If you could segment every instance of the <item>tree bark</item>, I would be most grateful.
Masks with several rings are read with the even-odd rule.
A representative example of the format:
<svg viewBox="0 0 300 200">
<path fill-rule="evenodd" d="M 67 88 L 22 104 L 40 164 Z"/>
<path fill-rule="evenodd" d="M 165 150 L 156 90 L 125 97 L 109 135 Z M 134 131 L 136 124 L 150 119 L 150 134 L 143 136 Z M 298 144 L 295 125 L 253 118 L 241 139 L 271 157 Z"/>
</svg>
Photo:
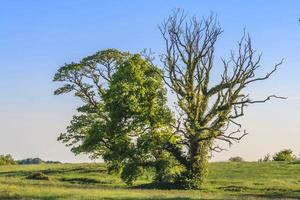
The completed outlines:
<svg viewBox="0 0 300 200">
<path fill-rule="evenodd" d="M 208 166 L 209 154 L 209 150 L 211 143 L 210 141 L 204 140 L 205 141 L 201 141 L 195 142 L 195 143 L 192 147 L 191 153 L 190 156 L 190 165 L 185 174 L 185 184 L 188 188 L 197 189 L 201 188 L 203 185 L 206 178 L 208 174 Z"/>
</svg>

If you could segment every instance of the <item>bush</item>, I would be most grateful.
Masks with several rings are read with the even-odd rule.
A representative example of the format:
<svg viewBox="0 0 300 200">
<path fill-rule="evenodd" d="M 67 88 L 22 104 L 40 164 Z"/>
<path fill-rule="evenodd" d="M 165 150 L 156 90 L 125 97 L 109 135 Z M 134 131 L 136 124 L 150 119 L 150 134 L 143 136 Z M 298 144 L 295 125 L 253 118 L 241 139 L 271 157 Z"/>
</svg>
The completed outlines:
<svg viewBox="0 0 300 200">
<path fill-rule="evenodd" d="M 272 155 L 268 154 L 266 155 L 262 158 L 261 158 L 257 161 L 262 162 L 270 162 L 271 160 L 271 156 Z"/>
<path fill-rule="evenodd" d="M 280 151 L 275 154 L 274 153 L 273 160 L 274 161 L 287 161 L 289 162 L 294 161 L 296 160 L 296 156 L 294 155 L 292 150 L 290 149 L 285 149 Z"/>
<path fill-rule="evenodd" d="M 7 154 L 9 155 L 0 155 L 0 165 L 15 165 L 16 163 L 14 159 L 13 159 L 11 155 Z"/>
<path fill-rule="evenodd" d="M 238 156 L 234 157 L 229 158 L 229 161 L 232 162 L 243 162 L 244 161 L 242 157 Z"/>
<path fill-rule="evenodd" d="M 35 173 L 34 173 L 26 177 L 26 179 L 37 180 L 49 180 L 49 177 L 43 173 L 39 172 Z"/>
<path fill-rule="evenodd" d="M 263 161 L 263 162 L 267 162 L 271 161 L 271 156 L 272 155 L 268 154 L 264 156 Z"/>
</svg>

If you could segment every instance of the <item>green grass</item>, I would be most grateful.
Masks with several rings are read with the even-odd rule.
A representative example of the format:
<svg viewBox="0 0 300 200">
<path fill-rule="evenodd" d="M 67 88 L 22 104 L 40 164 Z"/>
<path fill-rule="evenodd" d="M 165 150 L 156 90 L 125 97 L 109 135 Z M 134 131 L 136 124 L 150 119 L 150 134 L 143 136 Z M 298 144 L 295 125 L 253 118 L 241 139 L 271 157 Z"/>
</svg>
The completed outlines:
<svg viewBox="0 0 300 200">
<path fill-rule="evenodd" d="M 148 189 L 137 189 L 141 186 L 145 186 L 151 182 L 151 175 L 148 173 L 137 181 L 134 186 L 129 187 L 124 184 L 117 175 L 111 175 L 106 172 L 105 165 L 101 164 L 48 164 L 34 165 L 12 166 L 0 166 L 0 199 L 106 199 L 129 199 L 133 200 L 142 199 L 244 199 L 300 199 L 300 164 L 279 162 L 260 163 L 254 162 L 231 163 L 227 162 L 210 163 L 210 173 L 205 187 L 201 190 L 170 190 Z M 33 174 L 40 176 L 41 174 L 46 176 L 45 180 L 34 180 L 29 178 L 36 177 Z"/>
</svg>

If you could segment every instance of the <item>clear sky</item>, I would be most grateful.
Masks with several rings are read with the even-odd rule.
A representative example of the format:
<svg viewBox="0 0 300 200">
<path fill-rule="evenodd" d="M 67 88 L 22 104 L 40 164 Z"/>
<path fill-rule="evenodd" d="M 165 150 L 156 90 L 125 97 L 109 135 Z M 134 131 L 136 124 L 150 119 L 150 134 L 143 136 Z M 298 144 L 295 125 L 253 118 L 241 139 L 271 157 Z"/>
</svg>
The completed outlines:
<svg viewBox="0 0 300 200">
<path fill-rule="evenodd" d="M 225 160 L 232 156 L 241 156 L 247 160 L 256 160 L 268 153 L 273 153 L 284 148 L 291 148 L 296 154 L 300 154 L 300 133 L 299 129 L 300 111 L 300 24 L 298 20 L 300 16 L 300 1 L 251 0 L 247 1 L 233 0 L 229 1 L 173 0 L 154 0 L 150 1 L 126 0 L 47 0 L 42 1 L 32 0 L 0 0 L 0 154 L 10 153 L 17 159 L 31 157 L 68 162 L 76 162 L 89 161 L 85 156 L 75 156 L 62 144 L 56 141 L 58 134 L 64 130 L 80 102 L 76 100 L 71 96 L 54 96 L 53 92 L 57 85 L 51 81 L 55 72 L 65 62 L 76 61 L 99 50 L 107 48 L 115 48 L 126 51 L 139 52 L 144 48 L 150 48 L 158 54 L 164 51 L 163 41 L 157 27 L 171 12 L 175 8 L 183 8 L 189 13 L 200 17 L 206 16 L 212 12 L 216 13 L 224 31 L 218 43 L 217 60 L 220 56 L 228 57 L 230 50 L 235 48 L 244 28 L 251 34 L 254 48 L 263 53 L 262 68 L 261 73 L 270 71 L 275 63 L 284 58 L 284 63 L 275 75 L 265 82 L 258 83 L 248 90 L 256 97 L 263 97 L 270 94 L 278 94 L 289 97 L 286 101 L 275 100 L 263 105 L 255 105 L 247 109 L 246 115 L 242 121 L 250 134 L 241 142 L 232 146 L 228 151 L 215 155 L 214 160 Z"/>
</svg>

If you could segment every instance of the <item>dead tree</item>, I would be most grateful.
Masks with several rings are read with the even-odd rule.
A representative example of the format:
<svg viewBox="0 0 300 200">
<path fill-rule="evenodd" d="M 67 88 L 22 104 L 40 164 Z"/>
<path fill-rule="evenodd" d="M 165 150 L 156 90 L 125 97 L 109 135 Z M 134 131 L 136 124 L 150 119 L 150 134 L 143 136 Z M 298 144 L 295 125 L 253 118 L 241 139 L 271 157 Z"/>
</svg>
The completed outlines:
<svg viewBox="0 0 300 200">
<path fill-rule="evenodd" d="M 174 134 L 178 135 L 181 139 L 174 143 L 169 143 L 166 147 L 184 167 L 185 171 L 182 175 L 187 186 L 193 188 L 199 188 L 207 174 L 207 168 L 210 151 L 220 151 L 224 148 L 218 146 L 214 146 L 218 140 L 227 142 L 231 144 L 240 140 L 247 134 L 242 128 L 241 124 L 235 120 L 244 115 L 244 108 L 250 104 L 263 103 L 273 98 L 282 98 L 275 95 L 271 95 L 261 100 L 252 100 L 249 95 L 245 92 L 245 88 L 251 84 L 260 81 L 266 80 L 275 72 L 282 61 L 275 65 L 272 71 L 261 77 L 257 76 L 257 71 L 260 67 L 261 55 L 257 55 L 255 50 L 252 48 L 250 36 L 244 33 L 241 39 L 238 43 L 238 49 L 236 53 L 232 51 L 229 60 L 222 59 L 223 69 L 219 83 L 215 85 L 211 85 L 210 80 L 212 77 L 212 70 L 215 66 L 214 61 L 216 42 L 222 31 L 213 15 L 205 19 L 199 20 L 195 18 L 187 19 L 187 15 L 182 11 L 179 10 L 162 23 L 159 27 L 165 42 L 166 51 L 162 56 L 165 72 L 165 83 L 177 97 L 178 114 L 176 127 L 174 125 Z M 235 125 L 236 129 L 232 130 Z"/>
</svg>

